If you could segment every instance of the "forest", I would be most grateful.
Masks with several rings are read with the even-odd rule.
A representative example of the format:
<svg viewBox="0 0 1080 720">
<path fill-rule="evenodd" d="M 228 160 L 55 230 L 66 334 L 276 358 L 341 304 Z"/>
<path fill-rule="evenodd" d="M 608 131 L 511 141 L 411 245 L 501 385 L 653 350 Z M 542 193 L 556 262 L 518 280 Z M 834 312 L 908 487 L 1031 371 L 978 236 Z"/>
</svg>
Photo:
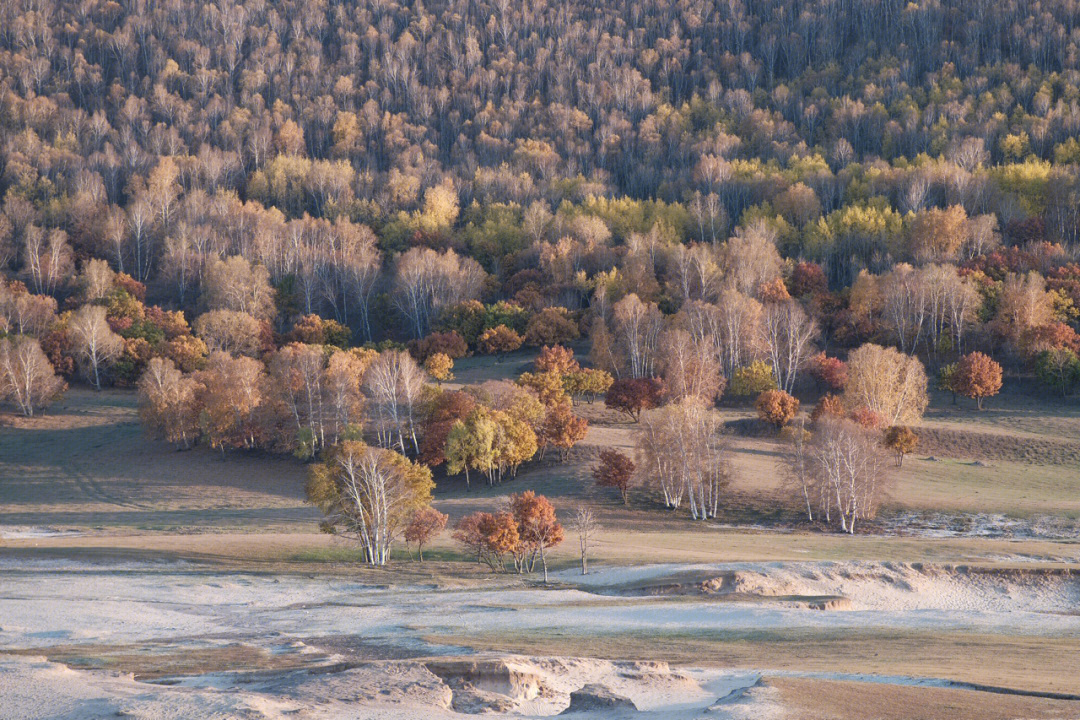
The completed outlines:
<svg viewBox="0 0 1080 720">
<path fill-rule="evenodd" d="M 848 531 L 873 516 L 890 473 L 883 448 L 902 464 L 933 388 L 982 403 L 1012 378 L 1034 378 L 1033 392 L 1068 397 L 1080 382 L 1080 6 L 1071 0 L 986 2 L 871 0 L 565 3 L 326 1 L 18 0 L 0 6 L 0 389 L 11 413 L 40 414 L 72 384 L 137 388 L 145 429 L 177 445 L 290 453 L 313 463 L 307 493 L 333 526 L 361 537 L 369 562 L 384 563 L 392 537 L 447 522 L 429 513 L 433 471 L 495 484 L 536 458 L 564 459 L 589 428 L 574 405 L 599 399 L 635 424 L 635 457 L 610 449 L 594 468 L 597 481 L 625 495 L 632 477 L 651 485 L 660 504 L 696 519 L 715 517 L 729 478 L 716 402 L 748 403 L 786 439 L 791 490 L 809 516 Z M 533 556 L 514 555 L 515 567 L 531 566 L 554 534 L 540 497 L 521 500 L 521 515 L 470 517 L 455 532 L 482 557 L 525 547 L 498 535 L 533 533 Z M 540 350 L 534 368 L 516 379 L 449 389 L 455 361 L 475 353 L 500 359 L 524 346 Z M 797 419 L 800 399 L 816 402 L 809 424 Z"/>
</svg>

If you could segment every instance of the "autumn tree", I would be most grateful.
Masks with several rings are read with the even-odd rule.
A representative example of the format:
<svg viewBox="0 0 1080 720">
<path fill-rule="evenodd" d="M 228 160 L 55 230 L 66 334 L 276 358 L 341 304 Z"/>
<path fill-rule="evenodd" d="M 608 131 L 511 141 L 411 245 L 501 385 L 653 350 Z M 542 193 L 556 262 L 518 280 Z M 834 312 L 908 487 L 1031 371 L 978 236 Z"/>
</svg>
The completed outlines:
<svg viewBox="0 0 1080 720">
<path fill-rule="evenodd" d="M 408 345 L 410 352 L 418 362 L 424 362 L 432 355 L 438 353 L 444 354 L 452 360 L 460 359 L 468 354 L 468 348 L 466 342 L 455 330 L 444 332 L 433 332 L 419 340 L 411 340 Z"/>
<path fill-rule="evenodd" d="M 154 436 L 162 438 L 179 447 L 188 448 L 197 437 L 200 408 L 198 401 L 198 382 L 193 378 L 181 372 L 171 360 L 164 358 L 151 358 L 138 383 L 140 421 L 145 429 Z"/>
<path fill-rule="evenodd" d="M 268 270 L 265 266 L 253 263 L 240 256 L 231 256 L 222 260 L 216 260 L 208 264 L 204 272 L 202 287 L 202 303 L 209 310 L 226 310 L 248 314 L 257 319 L 271 319 L 276 312 L 274 291 L 270 283 Z"/>
<path fill-rule="evenodd" d="M 953 260 L 957 257 L 963 244 L 967 241 L 969 234 L 967 213 L 961 205 L 953 205 L 945 209 L 931 208 L 918 212 L 910 223 L 910 252 L 918 262 L 941 262 Z"/>
<path fill-rule="evenodd" d="M 976 400 L 978 409 L 982 411 L 984 398 L 994 396 L 1000 391 L 1002 384 L 1002 370 L 1001 365 L 985 354 L 978 352 L 973 352 L 960 358 L 958 362 L 957 371 L 955 382 L 958 393 L 965 396 Z"/>
<path fill-rule="evenodd" d="M 307 498 L 327 516 L 323 526 L 329 532 L 342 532 L 354 538 L 360 544 L 366 563 L 381 566 L 389 560 L 392 544 L 418 510 L 429 506 L 433 487 L 430 469 L 390 450 L 370 447 L 359 441 L 349 440 L 331 448 L 325 461 L 312 465 L 306 487 Z"/>
<path fill-rule="evenodd" d="M 109 367 L 120 355 L 123 349 L 123 339 L 111 329 L 106 318 L 106 308 L 98 305 L 84 305 L 72 315 L 68 323 L 68 331 L 72 338 L 76 352 L 85 374 L 91 381 L 96 389 L 100 390 L 103 371 Z"/>
<path fill-rule="evenodd" d="M 485 354 L 496 355 L 496 359 L 501 359 L 506 353 L 514 351 L 521 347 L 523 340 L 517 332 L 505 325 L 500 324 L 483 332 L 479 338 L 479 347 Z"/>
<path fill-rule="evenodd" d="M 564 376 L 563 385 L 567 393 L 573 396 L 584 396 L 591 404 L 595 398 L 608 392 L 615 381 L 608 372 L 592 368 L 584 368 Z"/>
<path fill-rule="evenodd" d="M 258 356 L 264 347 L 264 326 L 254 317 L 245 312 L 229 310 L 212 310 L 198 316 L 194 321 L 195 335 L 204 342 L 209 351 L 220 351 L 235 355 Z"/>
<path fill-rule="evenodd" d="M 36 339 L 26 336 L 0 337 L 0 399 L 11 402 L 27 417 L 33 416 L 36 411 L 44 409 L 61 395 L 66 388 L 66 384 L 56 374 L 53 367 Z"/>
<path fill-rule="evenodd" d="M 698 398 L 689 397 L 644 415 L 640 428 L 635 434 L 636 466 L 647 482 L 659 490 L 666 507 L 676 511 L 687 499 L 692 519 L 701 520 L 716 517 L 722 493 L 730 481 L 731 475 L 725 446 L 721 434 L 721 421 L 718 413 Z"/>
<path fill-rule="evenodd" d="M 453 537 L 477 557 L 477 562 L 485 562 L 493 571 L 498 572 L 505 568 L 504 557 L 517 551 L 522 544 L 517 523 L 512 513 L 507 510 L 496 513 L 478 512 L 462 517 L 455 526 Z"/>
<path fill-rule="evenodd" d="M 812 423 L 816 423 L 820 418 L 828 416 L 843 418 L 847 413 L 842 398 L 834 394 L 826 393 L 819 400 L 811 414 L 810 418 Z"/>
<path fill-rule="evenodd" d="M 535 371 L 539 373 L 552 372 L 560 376 L 565 376 L 580 370 L 580 366 L 574 356 L 573 351 L 561 345 L 554 345 L 550 346 L 544 345 L 534 362 Z"/>
<path fill-rule="evenodd" d="M 820 386 L 834 392 L 843 390 L 847 380 L 847 366 L 845 362 L 835 357 L 829 357 L 822 352 L 811 357 L 808 364 L 810 373 Z"/>
<path fill-rule="evenodd" d="M 407 542 L 416 543 L 419 561 L 423 562 L 423 546 L 445 529 L 449 516 L 430 507 L 423 507 L 414 512 L 404 532 L 404 538 Z"/>
<path fill-rule="evenodd" d="M 746 366 L 736 367 L 733 371 L 729 388 L 732 395 L 739 396 L 755 396 L 767 391 L 775 389 L 777 386 L 772 366 L 764 361 L 759 360 L 753 362 Z"/>
<path fill-rule="evenodd" d="M 526 343 L 531 346 L 554 345 L 561 345 L 577 339 L 581 336 L 577 323 L 573 320 L 566 309 L 561 307 L 548 307 L 533 315 L 526 326 L 524 338 Z"/>
<path fill-rule="evenodd" d="M 542 404 L 546 406 L 551 406 L 568 402 L 567 393 L 567 383 L 563 376 L 555 372 L 548 371 L 546 372 L 525 372 L 516 380 L 517 384 L 534 392 Z"/>
<path fill-rule="evenodd" d="M 555 404 L 548 408 L 538 438 L 541 451 L 551 446 L 558 450 L 560 461 L 565 461 L 571 448 L 586 437 L 589 421 L 574 414 L 569 402 Z"/>
<path fill-rule="evenodd" d="M 467 488 L 470 484 L 469 469 L 487 473 L 490 483 L 496 466 L 495 447 L 497 427 L 488 410 L 483 407 L 476 407 L 462 420 L 455 421 L 450 428 L 447 436 L 445 453 L 448 474 L 454 475 L 465 472 Z"/>
<path fill-rule="evenodd" d="M 794 418 L 798 411 L 800 401 L 782 390 L 768 390 L 759 395 L 755 404 L 760 419 L 772 425 L 778 429 L 784 426 Z"/>
<path fill-rule="evenodd" d="M 475 397 L 471 394 L 461 391 L 450 391 L 440 389 L 424 403 L 424 411 L 422 419 L 422 433 L 419 460 L 430 467 L 436 467 L 446 462 L 445 452 L 449 433 L 454 423 L 465 418 L 477 405 Z"/>
<path fill-rule="evenodd" d="M 452 372 L 454 362 L 446 353 L 438 352 L 428 356 L 424 363 L 424 368 L 427 373 L 440 384 L 455 378 Z"/>
<path fill-rule="evenodd" d="M 877 445 L 864 429 L 851 421 L 826 417 L 821 419 L 810 443 L 809 452 L 814 473 L 818 475 L 819 481 L 828 490 L 819 496 L 823 504 L 822 513 L 828 523 L 833 512 L 839 520 L 842 531 L 854 534 L 857 521 L 870 519 L 874 517 L 887 488 L 889 479 Z"/>
<path fill-rule="evenodd" d="M 513 412 L 507 412 L 500 410 L 492 410 L 491 414 L 496 430 L 493 443 L 494 465 L 499 482 L 508 471 L 511 476 L 516 476 L 518 468 L 535 456 L 539 448 L 539 440 L 536 432 L 530 423 Z"/>
<path fill-rule="evenodd" d="M 643 411 L 658 407 L 662 400 L 665 388 L 661 380 L 654 378 L 631 378 L 617 380 L 613 382 L 605 397 L 605 404 L 608 408 L 616 410 L 625 414 L 634 422 L 638 422 Z"/>
<path fill-rule="evenodd" d="M 363 379 L 368 369 L 375 359 L 373 351 L 353 350 L 334 350 L 327 359 L 321 384 L 323 395 L 324 412 L 327 416 L 329 443 L 336 444 L 345 436 L 354 435 L 361 430 L 366 406 L 365 397 L 362 389 Z"/>
<path fill-rule="evenodd" d="M 530 490 L 519 494 L 511 495 L 508 501 L 508 507 L 517 524 L 520 541 L 520 549 L 515 558 L 519 571 L 534 572 L 536 558 L 541 559 L 544 575 L 544 583 L 548 582 L 547 551 L 561 543 L 564 538 L 564 530 L 557 518 L 554 507 L 546 497 Z"/>
<path fill-rule="evenodd" d="M 866 344 L 850 353 L 848 360 L 848 379 L 844 394 L 845 403 L 850 409 L 864 407 L 878 414 L 886 425 L 915 424 L 919 421 L 928 404 L 926 375 L 921 362 L 916 358 L 903 354 L 895 348 Z"/>
<path fill-rule="evenodd" d="M 628 504 L 628 492 L 635 468 L 634 462 L 624 453 L 615 449 L 608 449 L 600 451 L 598 464 L 592 469 L 592 476 L 598 486 L 615 488 L 619 493 L 625 505 Z"/>
<path fill-rule="evenodd" d="M 15 281 L 7 283 L 0 280 L 0 331 L 12 334 L 38 336 L 44 335 L 57 320 L 57 301 L 50 296 L 30 294 L 21 282 Z"/>
<path fill-rule="evenodd" d="M 918 437 L 908 426 L 891 426 L 886 429 L 884 437 L 884 445 L 895 453 L 897 467 L 902 467 L 904 456 L 914 451 L 918 444 Z"/>
<path fill-rule="evenodd" d="M 1033 271 L 1024 275 L 1011 274 L 1006 277 L 1002 286 L 993 323 L 994 330 L 1011 343 L 1013 347 L 1021 351 L 1026 351 L 1025 342 L 1035 328 L 1049 324 L 1053 318 L 1053 308 L 1050 295 L 1046 291 L 1044 278 Z"/>
<path fill-rule="evenodd" d="M 263 364 L 256 359 L 242 356 L 235 357 L 224 352 L 218 351 L 211 354 L 204 369 L 195 375 L 198 381 L 197 396 L 200 430 L 212 448 L 223 450 L 227 448 L 252 448 L 257 446 L 262 436 L 262 430 L 257 413 L 268 402 L 267 397 L 275 387 L 281 390 L 281 385 L 272 386 L 268 381 Z M 279 437 L 272 440 L 285 444 L 289 450 L 295 449 L 295 440 L 290 433 L 289 440 Z M 304 413 L 303 406 L 299 404 L 291 408 L 299 413 Z M 303 382 L 298 378 L 289 378 L 293 382 Z M 312 424 L 317 425 L 318 417 L 312 419 Z M 276 374 L 281 378 L 280 365 Z M 308 446 L 315 441 L 309 438 Z"/>
</svg>

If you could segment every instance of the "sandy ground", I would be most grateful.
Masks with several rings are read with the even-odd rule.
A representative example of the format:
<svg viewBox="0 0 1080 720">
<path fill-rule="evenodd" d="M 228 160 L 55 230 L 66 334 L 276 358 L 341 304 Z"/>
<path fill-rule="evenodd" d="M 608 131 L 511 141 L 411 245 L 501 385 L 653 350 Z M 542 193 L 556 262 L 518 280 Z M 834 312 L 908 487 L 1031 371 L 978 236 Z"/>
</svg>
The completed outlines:
<svg viewBox="0 0 1080 720">
<path fill-rule="evenodd" d="M 620 717 L 631 710 L 602 705 L 623 698 L 643 712 L 633 716 L 681 719 L 704 717 L 790 717 L 778 690 L 760 677 L 810 677 L 822 680 L 954 689 L 953 678 L 807 673 L 761 668 L 696 667 L 672 669 L 663 664 L 560 657 L 542 658 L 476 654 L 450 640 L 475 633 L 517 638 L 550 631 L 601 637 L 649 632 L 658 634 L 924 631 L 991 634 L 1012 637 L 1080 637 L 1080 580 L 1068 573 L 975 573 L 947 568 L 871 563 L 754 563 L 603 568 L 584 578 L 570 571 L 557 572 L 553 586 L 542 587 L 507 577 L 447 586 L 404 584 L 388 572 L 384 583 L 345 577 L 222 572 L 197 563 L 90 563 L 68 559 L 5 559 L 0 564 L 0 717 L 26 718 L 161 717 L 437 718 L 480 713 L 501 717 L 547 717 L 568 709 L 573 693 L 588 685 L 593 710 L 578 717 Z M 822 597 L 847 599 L 832 610 L 813 609 Z"/>
</svg>

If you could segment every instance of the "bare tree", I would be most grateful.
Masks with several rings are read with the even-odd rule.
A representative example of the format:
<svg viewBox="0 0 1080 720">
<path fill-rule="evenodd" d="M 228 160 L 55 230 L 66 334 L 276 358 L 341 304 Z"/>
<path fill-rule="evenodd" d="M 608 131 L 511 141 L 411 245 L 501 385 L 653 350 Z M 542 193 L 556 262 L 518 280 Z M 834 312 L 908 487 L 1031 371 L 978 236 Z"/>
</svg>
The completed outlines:
<svg viewBox="0 0 1080 720">
<path fill-rule="evenodd" d="M 827 417 L 822 419 L 812 441 L 810 453 L 821 482 L 829 489 L 830 504 L 834 503 L 842 530 L 854 534 L 857 521 L 874 518 L 888 481 L 887 466 L 880 448 L 864 429 L 852 421 Z"/>
<path fill-rule="evenodd" d="M 786 392 L 791 393 L 794 387 L 798 372 L 812 353 L 813 349 L 812 343 L 818 332 L 817 324 L 794 299 L 780 302 L 771 302 L 766 305 L 762 323 L 766 344 L 776 380 L 780 388 Z"/>
<path fill-rule="evenodd" d="M 667 508 L 678 509 L 685 498 L 689 503 L 691 518 L 702 520 L 717 516 L 720 495 L 730 480 L 730 469 L 720 431 L 722 424 L 718 413 L 698 398 L 689 397 L 644 415 L 636 437 L 637 469 L 646 483 L 658 485 Z"/>
<path fill-rule="evenodd" d="M 407 351 L 387 350 L 380 354 L 371 365 L 364 376 L 364 387 L 366 394 L 370 397 L 380 443 L 387 447 L 395 445 L 394 436 L 396 432 L 398 446 L 402 453 L 406 453 L 405 436 L 409 435 L 415 452 L 420 452 L 416 429 L 416 417 L 426 375 Z"/>
<path fill-rule="evenodd" d="M 626 359 L 631 377 L 636 378 L 650 377 L 655 375 L 657 356 L 657 345 L 663 325 L 663 316 L 656 304 L 642 302 L 635 293 L 631 293 L 615 304 L 613 309 L 615 334 L 618 343 Z"/>
<path fill-rule="evenodd" d="M 578 534 L 582 576 L 588 574 L 588 557 L 595 536 L 601 527 L 597 521 L 593 510 L 584 504 L 577 507 L 572 527 Z"/>
<path fill-rule="evenodd" d="M 777 232 L 762 221 L 756 221 L 749 226 L 738 228 L 734 236 L 729 239 L 723 252 L 724 284 L 745 295 L 756 296 L 762 286 L 780 277 L 782 262 L 776 247 Z"/>
<path fill-rule="evenodd" d="M 428 248 L 416 247 L 404 253 L 397 261 L 393 298 L 395 304 L 407 319 L 413 336 L 418 339 L 426 335 L 436 312 L 441 309 L 478 296 L 485 272 L 476 261 L 470 258 L 461 258 L 452 250 L 439 253 Z"/>
<path fill-rule="evenodd" d="M 85 302 L 91 302 L 103 299 L 113 290 L 115 274 L 106 261 L 99 259 L 91 259 L 85 265 L 79 279 L 79 287 L 81 299 Z"/>
</svg>

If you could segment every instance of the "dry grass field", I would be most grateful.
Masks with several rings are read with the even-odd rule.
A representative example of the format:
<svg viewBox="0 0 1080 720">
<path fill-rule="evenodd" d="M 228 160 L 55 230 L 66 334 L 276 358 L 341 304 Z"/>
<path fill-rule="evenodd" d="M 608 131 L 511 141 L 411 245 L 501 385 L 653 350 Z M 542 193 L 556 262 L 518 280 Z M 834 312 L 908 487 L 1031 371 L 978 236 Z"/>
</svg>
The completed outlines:
<svg viewBox="0 0 1080 720">
<path fill-rule="evenodd" d="M 1025 387 L 996 397 L 985 412 L 936 394 L 921 433 L 920 447 L 904 462 L 880 519 L 853 538 L 806 524 L 783 486 L 783 446 L 773 433 L 760 427 L 747 403 L 724 402 L 734 476 L 720 522 L 700 523 L 662 509 L 646 490 L 634 489 L 627 507 L 610 491 L 595 487 L 589 473 L 596 454 L 605 446 L 632 450 L 634 424 L 596 402 L 576 406 L 590 422 L 589 435 L 562 464 L 550 457 L 524 468 L 516 478 L 493 487 L 436 474 L 435 506 L 455 518 L 471 511 L 498 507 L 510 493 L 533 489 L 550 497 L 565 520 L 581 502 L 594 507 L 602 524 L 592 554 L 594 564 L 611 568 L 661 563 L 904 563 L 1039 570 L 1076 567 L 1080 560 L 1080 410 L 1057 398 L 1032 398 Z M 215 453 L 203 448 L 186 451 L 143 437 L 134 392 L 76 389 L 44 416 L 21 420 L 6 414 L 0 430 L 0 566 L 23 568 L 39 563 L 82 563 L 101 568 L 181 561 L 216 577 L 345 578 L 367 587 L 429 588 L 438 593 L 499 588 L 535 594 L 535 580 L 494 576 L 465 557 L 446 533 L 425 553 L 431 560 L 421 565 L 401 546 L 389 570 L 364 569 L 348 542 L 317 532 L 318 513 L 304 502 L 305 463 L 260 453 Z M 629 627 L 617 631 L 501 630 L 412 630 L 430 644 L 542 655 L 652 659 L 727 669 L 768 668 L 760 691 L 798 718 L 852 717 L 845 709 L 857 702 L 861 718 L 1080 718 L 1077 702 L 964 689 L 862 681 L 870 677 L 937 678 L 1043 692 L 1073 691 L 1079 668 L 1080 636 L 1070 630 L 1056 635 L 967 628 L 879 628 L 871 612 L 863 630 L 797 627 L 731 632 L 705 626 L 694 632 Z M 260 672 L 289 669 L 298 660 L 246 639 L 227 646 L 204 645 L 170 654 L 133 644 L 65 645 L 49 652 L 49 659 L 81 669 L 112 666 L 155 675 L 203 673 L 232 664 Z M 496 364 L 488 358 L 466 358 L 455 369 L 455 385 L 510 378 L 529 368 L 530 353 L 517 353 Z M 563 602 L 567 611 L 617 613 L 626 601 L 611 598 Z M 572 573 L 578 556 L 570 540 L 551 553 L 552 570 Z M 527 615 L 544 604 L 505 607 Z M 34 647 L 17 646 L 17 653 L 34 655 Z M 676 597 L 669 607 L 688 609 Z"/>
</svg>

